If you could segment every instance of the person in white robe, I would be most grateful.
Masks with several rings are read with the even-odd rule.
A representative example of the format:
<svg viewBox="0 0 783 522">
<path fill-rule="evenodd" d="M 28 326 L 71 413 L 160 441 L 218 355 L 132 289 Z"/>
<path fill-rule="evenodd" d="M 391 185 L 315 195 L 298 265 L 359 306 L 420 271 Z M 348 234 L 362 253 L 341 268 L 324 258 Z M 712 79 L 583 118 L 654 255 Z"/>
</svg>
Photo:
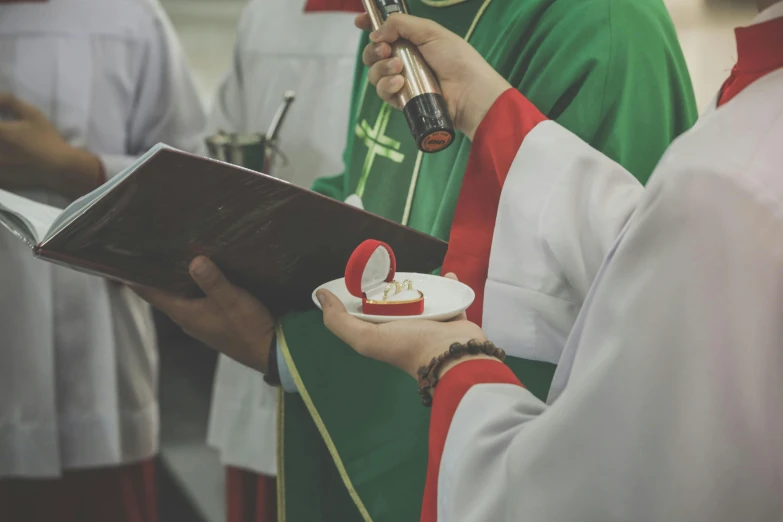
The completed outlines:
<svg viewBox="0 0 783 522">
<path fill-rule="evenodd" d="M 155 521 L 153 458 L 158 448 L 157 351 L 154 326 L 148 306 L 126 287 L 34 260 L 25 246 L 5 230 L 0 230 L 0 449 L 0 519 L 15 521 Z M 205 118 L 188 65 L 170 23 L 157 0 L 79 0 L 19 1 L 0 3 L 0 188 L 61 208 L 122 170 L 158 141 L 193 152 L 198 151 Z"/>
<path fill-rule="evenodd" d="M 782 519 L 783 435 L 783 320 L 783 149 L 783 2 L 760 1 L 762 12 L 751 26 L 737 29 L 738 63 L 713 104 L 694 129 L 679 138 L 665 153 L 645 190 L 629 173 L 541 114 L 523 95 L 512 89 L 454 35 L 433 23 L 408 17 L 395 18 L 371 38 L 383 49 L 399 37 L 415 42 L 440 79 L 458 126 L 474 140 L 473 155 L 513 158 L 499 203 L 513 192 L 514 208 L 499 208 L 493 243 L 513 241 L 519 248 L 496 248 L 505 258 L 491 261 L 489 279 L 508 281 L 522 295 L 536 285 L 556 291 L 570 287 L 575 311 L 557 317 L 536 301 L 487 296 L 484 313 L 531 314 L 569 330 L 548 402 L 539 401 L 498 358 L 484 354 L 448 357 L 439 369 L 432 407 L 428 479 L 422 521 L 636 521 L 769 521 Z M 327 327 L 363 354 L 396 366 L 413 375 L 453 345 L 494 338 L 491 327 L 483 331 L 463 318 L 450 323 L 403 321 L 378 327 L 353 318 L 334 295 L 320 294 Z M 373 44 L 365 54 L 380 95 L 391 103 L 402 85 L 398 60 L 376 57 Z M 531 338 L 506 336 L 508 356 Z M 487 172 L 488 178 L 503 179 L 505 173 Z"/>
<path fill-rule="evenodd" d="M 284 91 L 293 90 L 296 96 L 278 137 L 284 158 L 277 157 L 269 174 L 308 188 L 316 178 L 335 174 L 343 171 L 342 155 L 346 143 L 356 51 L 361 33 L 353 24 L 355 15 L 348 12 L 328 12 L 327 5 L 315 12 L 310 10 L 312 2 L 305 0 L 252 0 L 243 11 L 238 28 L 232 67 L 220 86 L 207 124 L 209 132 L 264 133 L 281 103 Z M 276 476 L 276 429 L 277 389 L 265 383 L 262 375 L 225 356 L 220 356 L 217 368 L 209 426 L 208 443 L 220 451 L 221 460 L 227 467 L 227 522 L 270 519 L 274 517 L 274 479 L 263 478 Z M 247 491 L 255 491 L 257 499 L 246 499 Z M 244 513 L 248 506 L 253 506 L 254 513 Z"/>
</svg>

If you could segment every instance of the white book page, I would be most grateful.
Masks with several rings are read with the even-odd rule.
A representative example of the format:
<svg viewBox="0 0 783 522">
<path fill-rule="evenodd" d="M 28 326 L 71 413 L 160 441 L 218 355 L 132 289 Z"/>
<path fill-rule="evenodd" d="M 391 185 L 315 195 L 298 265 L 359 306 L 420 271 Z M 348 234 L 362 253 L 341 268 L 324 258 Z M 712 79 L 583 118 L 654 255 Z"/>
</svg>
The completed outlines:
<svg viewBox="0 0 783 522">
<path fill-rule="evenodd" d="M 50 228 L 63 210 L 25 198 L 4 190 L 0 189 L 0 223 L 22 239 L 30 240 L 35 244 L 39 243 L 47 234 Z"/>
</svg>

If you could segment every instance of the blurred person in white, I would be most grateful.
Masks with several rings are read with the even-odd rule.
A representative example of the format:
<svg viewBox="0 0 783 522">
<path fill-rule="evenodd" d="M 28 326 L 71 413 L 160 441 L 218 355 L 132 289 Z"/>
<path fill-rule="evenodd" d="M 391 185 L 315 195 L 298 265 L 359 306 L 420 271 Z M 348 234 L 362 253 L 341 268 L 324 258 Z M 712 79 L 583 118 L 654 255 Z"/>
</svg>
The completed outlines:
<svg viewBox="0 0 783 522">
<path fill-rule="evenodd" d="M 297 95 L 279 135 L 280 146 L 287 158 L 287 162 L 275 161 L 271 174 L 288 181 L 309 188 L 314 179 L 342 172 L 357 47 L 361 33 L 353 24 L 357 2 L 346 2 L 303 0 L 251 0 L 242 15 L 236 39 L 233 66 L 220 87 L 207 126 L 209 132 L 264 133 L 280 104 L 284 91 L 293 90 Z M 262 375 L 222 355 L 218 364 L 209 426 L 208 443 L 220 451 L 222 461 L 227 467 L 227 522 L 275 520 L 276 516 L 275 488 L 276 462 L 276 406 L 277 389 L 265 384 Z"/>
<path fill-rule="evenodd" d="M 154 326 L 149 308 L 126 287 L 34 260 L 25 246 L 4 229 L 0 231 L 0 491 L 0 520 L 7 522 L 146 522 L 156 520 L 153 458 L 158 449 L 157 350 Z M 0 188 L 61 208 L 117 174 L 158 141 L 196 152 L 205 120 L 188 64 L 158 0 L 0 0 Z"/>
</svg>

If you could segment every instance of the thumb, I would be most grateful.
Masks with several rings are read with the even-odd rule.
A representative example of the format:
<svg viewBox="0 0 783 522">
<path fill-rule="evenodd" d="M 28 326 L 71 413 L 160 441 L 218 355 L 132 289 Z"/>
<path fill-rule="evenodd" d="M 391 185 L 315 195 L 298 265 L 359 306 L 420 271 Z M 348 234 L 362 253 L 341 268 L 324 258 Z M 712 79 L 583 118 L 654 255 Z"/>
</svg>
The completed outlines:
<svg viewBox="0 0 783 522">
<path fill-rule="evenodd" d="M 342 301 L 331 292 L 327 290 L 319 290 L 316 295 L 316 296 L 322 307 L 324 315 L 331 315 L 343 313 L 348 313 Z"/>
<path fill-rule="evenodd" d="M 211 260 L 204 256 L 198 256 L 191 262 L 189 270 L 192 278 L 207 297 L 213 300 L 222 308 L 231 308 L 238 300 L 239 290 L 235 287 L 227 280 L 222 272 Z"/>
<path fill-rule="evenodd" d="M 449 273 L 447 273 L 444 277 L 455 281 L 459 281 L 459 280 L 455 273 L 451 272 Z"/>
<path fill-rule="evenodd" d="M 396 14 L 389 17 L 381 28 L 370 35 L 370 40 L 376 43 L 381 42 L 393 43 L 399 39 L 405 39 L 417 46 L 421 46 L 440 38 L 448 37 L 453 34 L 442 26 L 430 20 L 409 15 L 403 14 Z"/>
<path fill-rule="evenodd" d="M 10 112 L 15 116 L 22 119 L 30 119 L 39 114 L 39 111 L 33 106 L 24 102 L 12 94 L 8 93 L 0 93 L 0 110 Z"/>
<path fill-rule="evenodd" d="M 325 290 L 319 290 L 316 295 L 322 307 L 325 326 L 335 335 L 354 348 L 361 352 L 362 343 L 374 332 L 374 326 L 350 315 L 341 300 L 332 293 Z"/>
</svg>

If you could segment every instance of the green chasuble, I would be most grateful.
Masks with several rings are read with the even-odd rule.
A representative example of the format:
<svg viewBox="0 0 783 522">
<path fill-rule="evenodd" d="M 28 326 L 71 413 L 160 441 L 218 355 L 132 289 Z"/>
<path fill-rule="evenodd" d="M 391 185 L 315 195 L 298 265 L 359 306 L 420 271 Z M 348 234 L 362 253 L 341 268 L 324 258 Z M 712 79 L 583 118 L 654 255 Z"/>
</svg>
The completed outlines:
<svg viewBox="0 0 783 522">
<path fill-rule="evenodd" d="M 690 81 L 671 20 L 661 0 L 408 0 L 410 12 L 436 21 L 466 38 L 488 61 L 544 113 L 614 159 L 645 183 L 668 144 L 695 121 L 696 111 Z M 418 520 L 426 472 L 429 411 L 421 405 L 415 382 L 398 370 L 359 356 L 325 330 L 319 310 L 283 317 L 277 337 L 300 394 L 285 394 L 280 406 L 279 494 L 281 522 L 350 522 L 354 521 L 401 522 Z M 356 72 L 352 106 L 353 120 L 344 157 L 345 174 L 317 181 L 313 189 L 339 200 L 358 195 L 365 209 L 447 240 L 471 142 L 460 134 L 449 149 L 431 156 L 418 153 L 402 113 L 382 103 L 366 80 L 366 70 L 360 63 Z M 518 360 L 509 363 L 532 392 L 544 399 L 554 370 L 553 364 Z"/>
</svg>

